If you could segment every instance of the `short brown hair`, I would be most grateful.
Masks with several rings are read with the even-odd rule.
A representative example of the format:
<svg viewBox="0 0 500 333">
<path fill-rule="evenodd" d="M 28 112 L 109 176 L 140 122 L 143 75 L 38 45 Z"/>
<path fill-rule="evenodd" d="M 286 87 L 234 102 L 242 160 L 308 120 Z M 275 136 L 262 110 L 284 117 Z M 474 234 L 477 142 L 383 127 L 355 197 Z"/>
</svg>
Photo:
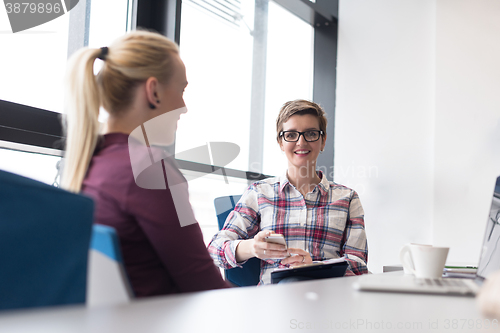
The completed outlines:
<svg viewBox="0 0 500 333">
<path fill-rule="evenodd" d="M 327 121 L 326 114 L 320 105 L 310 101 L 300 99 L 291 101 L 286 102 L 282 107 L 277 118 L 276 123 L 277 137 L 277 141 L 280 142 L 280 134 L 283 129 L 283 124 L 288 121 L 291 116 L 296 115 L 301 115 L 310 114 L 317 117 L 319 123 L 319 127 L 322 132 L 326 135 Z"/>
</svg>

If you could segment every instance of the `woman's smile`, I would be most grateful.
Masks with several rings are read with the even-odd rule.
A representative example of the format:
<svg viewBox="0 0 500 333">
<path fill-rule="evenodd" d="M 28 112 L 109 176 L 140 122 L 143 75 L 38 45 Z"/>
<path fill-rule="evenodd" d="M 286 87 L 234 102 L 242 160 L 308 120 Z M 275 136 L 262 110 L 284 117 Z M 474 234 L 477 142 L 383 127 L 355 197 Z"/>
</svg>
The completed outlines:
<svg viewBox="0 0 500 333">
<path fill-rule="evenodd" d="M 320 152 L 324 147 L 324 137 L 322 136 L 316 141 L 306 141 L 304 134 L 300 134 L 296 142 L 285 141 L 286 137 L 281 139 L 280 146 L 288 160 L 289 169 L 292 168 L 314 168 L 315 170 L 316 161 Z M 304 133 L 308 131 L 319 131 L 319 121 L 314 115 L 308 114 L 302 115 L 292 115 L 283 125 L 283 131 L 295 131 L 300 133 Z"/>
</svg>

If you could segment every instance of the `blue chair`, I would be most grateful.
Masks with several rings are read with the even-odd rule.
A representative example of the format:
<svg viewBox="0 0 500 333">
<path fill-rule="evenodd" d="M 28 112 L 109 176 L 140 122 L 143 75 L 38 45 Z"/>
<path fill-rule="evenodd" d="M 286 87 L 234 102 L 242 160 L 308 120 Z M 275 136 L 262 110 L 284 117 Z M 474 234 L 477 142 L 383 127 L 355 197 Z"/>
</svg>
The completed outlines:
<svg viewBox="0 0 500 333">
<path fill-rule="evenodd" d="M 92 234 L 89 258 L 89 266 L 87 290 L 87 305 L 92 306 L 109 305 L 129 302 L 134 296 L 126 273 L 124 268 L 118 236 L 114 228 L 104 225 L 94 224 Z"/>
<path fill-rule="evenodd" d="M 86 291 L 87 263 L 93 216 L 94 203 L 90 198 L 76 194 L 21 176 L 0 170 L 0 310 L 85 303 Z"/>
<path fill-rule="evenodd" d="M 251 258 L 244 264 L 242 268 L 233 268 L 225 271 L 225 275 L 226 281 L 228 281 L 234 285 L 241 287 L 248 286 L 254 286 L 258 284 L 260 280 L 260 268 L 261 260 L 257 258 Z M 215 208 L 218 220 L 219 231 L 222 229 L 227 218 L 230 213 L 235 207 L 242 195 L 235 195 L 233 196 L 227 196 L 216 198 L 214 201 Z"/>
</svg>

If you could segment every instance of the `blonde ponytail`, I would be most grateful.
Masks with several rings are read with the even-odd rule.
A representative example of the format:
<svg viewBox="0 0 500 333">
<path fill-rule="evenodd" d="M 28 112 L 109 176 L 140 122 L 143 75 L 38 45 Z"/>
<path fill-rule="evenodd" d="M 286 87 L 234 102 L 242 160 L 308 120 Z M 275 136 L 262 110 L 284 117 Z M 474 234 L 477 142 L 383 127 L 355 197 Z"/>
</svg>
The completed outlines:
<svg viewBox="0 0 500 333">
<path fill-rule="evenodd" d="M 66 147 L 65 158 L 61 186 L 66 189 L 73 192 L 79 192 L 98 139 L 99 129 L 98 117 L 101 100 L 93 69 L 95 59 L 100 55 L 101 49 L 90 49 L 86 48 L 79 51 L 72 56 L 69 61 L 66 82 L 66 105 L 67 111 L 65 117 Z"/>
<path fill-rule="evenodd" d="M 105 48 L 106 53 L 102 68 L 96 77 L 92 68 L 96 58 L 100 57 L 102 49 L 83 49 L 74 54 L 69 61 L 66 82 L 67 82 L 66 105 L 67 110 L 65 119 L 66 145 L 65 159 L 61 183 L 62 187 L 70 191 L 79 192 L 97 143 L 99 132 L 98 114 L 101 105 L 111 115 L 118 117 L 132 104 L 133 90 L 139 83 L 146 81 L 150 77 L 155 77 L 162 83 L 168 82 L 173 75 L 176 64 L 172 55 L 179 52 L 176 44 L 160 34 L 146 31 L 133 31 L 117 39 L 109 48 Z"/>
</svg>

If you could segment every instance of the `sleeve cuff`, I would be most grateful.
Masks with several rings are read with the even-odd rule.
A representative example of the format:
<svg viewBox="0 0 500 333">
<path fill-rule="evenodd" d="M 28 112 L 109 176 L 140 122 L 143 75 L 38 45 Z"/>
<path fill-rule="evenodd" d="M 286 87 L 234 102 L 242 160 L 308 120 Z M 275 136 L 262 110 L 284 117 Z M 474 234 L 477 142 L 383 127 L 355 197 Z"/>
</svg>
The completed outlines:
<svg viewBox="0 0 500 333">
<path fill-rule="evenodd" d="M 241 239 L 237 240 L 230 241 L 230 251 L 226 251 L 226 259 L 229 264 L 234 268 L 236 267 L 240 267 L 241 268 L 242 266 L 246 261 L 239 263 L 236 260 L 236 255 L 235 255 L 237 247 L 242 240 Z"/>
</svg>

